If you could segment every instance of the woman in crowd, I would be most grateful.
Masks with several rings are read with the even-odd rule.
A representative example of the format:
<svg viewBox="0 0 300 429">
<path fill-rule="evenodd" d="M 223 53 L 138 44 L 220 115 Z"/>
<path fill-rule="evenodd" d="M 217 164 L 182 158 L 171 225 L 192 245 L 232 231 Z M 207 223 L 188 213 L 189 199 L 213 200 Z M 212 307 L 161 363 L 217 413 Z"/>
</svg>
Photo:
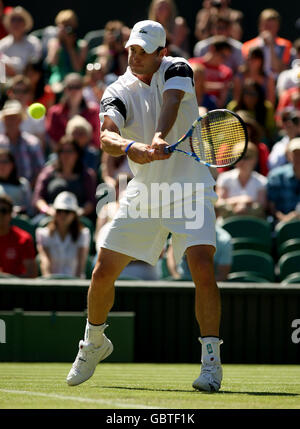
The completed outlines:
<svg viewBox="0 0 300 429">
<path fill-rule="evenodd" d="M 92 143 L 97 149 L 99 146 L 100 126 L 99 111 L 99 106 L 92 104 L 88 104 L 85 100 L 83 94 L 83 78 L 77 73 L 72 73 L 67 75 L 64 81 L 64 90 L 60 102 L 52 106 L 49 110 L 46 116 L 46 129 L 51 140 L 51 144 L 54 149 L 57 143 L 65 134 L 68 121 L 76 115 L 82 116 L 92 125 L 93 133 Z"/>
<path fill-rule="evenodd" d="M 37 248 L 40 261 L 40 268 L 42 276 L 57 275 L 82 278 L 85 276 L 85 270 L 90 242 L 90 234 L 89 229 L 82 226 L 78 216 L 78 207 L 75 195 L 69 192 L 62 192 L 55 199 L 53 205 L 53 218 L 46 227 L 41 227 L 37 228 L 36 233 Z"/>
<path fill-rule="evenodd" d="M 267 73 L 264 66 L 264 53 L 262 49 L 258 47 L 255 47 L 250 50 L 247 58 L 244 63 L 240 68 L 239 73 L 235 76 L 234 81 L 234 85 L 233 98 L 236 100 L 240 99 L 243 85 L 246 79 L 251 79 L 261 85 L 264 91 L 265 99 L 271 102 L 274 108 L 276 100 L 276 81 L 274 77 L 271 72 Z"/>
<path fill-rule="evenodd" d="M 17 168 L 13 154 L 8 150 L 10 149 L 0 148 L 0 194 L 4 194 L 8 195 L 11 199 L 13 203 L 13 208 L 15 213 L 20 214 L 27 214 L 30 218 L 33 214 L 32 199 L 32 194 L 31 187 L 29 182 L 26 178 L 22 177 L 18 177 Z"/>
<path fill-rule="evenodd" d="M 274 118 L 274 106 L 270 101 L 265 99 L 265 94 L 262 85 L 252 79 L 246 78 L 241 89 L 239 99 L 230 101 L 226 108 L 233 111 L 244 110 L 251 114 L 254 119 L 258 122 L 264 131 L 263 139 L 270 147 L 274 141 L 276 130 L 276 126 Z"/>
<path fill-rule="evenodd" d="M 93 170 L 86 168 L 83 162 L 82 151 L 76 141 L 70 136 L 64 136 L 59 142 L 57 149 L 57 159 L 52 163 L 43 168 L 37 179 L 34 192 L 33 203 L 40 214 L 53 215 L 53 209 L 52 204 L 58 194 L 63 191 L 68 191 L 74 193 L 78 201 L 81 210 L 81 215 L 93 218 L 95 210 L 96 177 L 96 173 Z"/>
<path fill-rule="evenodd" d="M 48 54 L 46 60 L 50 69 L 50 74 L 49 83 L 51 86 L 62 82 L 66 75 L 75 72 L 80 73 L 84 73 L 84 68 L 87 58 L 88 50 L 87 43 L 83 40 L 79 39 L 77 35 L 78 22 L 78 18 L 73 10 L 68 9 L 59 12 L 55 19 L 55 23 L 58 28 L 58 36 L 50 39 L 48 45 Z"/>
<path fill-rule="evenodd" d="M 251 215 L 265 217 L 266 199 L 266 192 L 267 178 L 254 170 L 258 160 L 258 150 L 256 145 L 252 142 L 248 142 L 247 151 L 243 157 L 232 170 L 218 174 L 216 185 L 216 191 L 219 198 L 216 204 L 217 215 L 222 218 L 234 215 Z"/>
<path fill-rule="evenodd" d="M 32 102 L 35 102 L 43 104 L 47 110 L 55 103 L 56 96 L 52 89 L 50 85 L 46 83 L 46 78 L 45 69 L 42 61 L 38 62 L 29 62 L 26 67 L 24 71 L 24 75 L 30 80 L 32 88 Z"/>
</svg>

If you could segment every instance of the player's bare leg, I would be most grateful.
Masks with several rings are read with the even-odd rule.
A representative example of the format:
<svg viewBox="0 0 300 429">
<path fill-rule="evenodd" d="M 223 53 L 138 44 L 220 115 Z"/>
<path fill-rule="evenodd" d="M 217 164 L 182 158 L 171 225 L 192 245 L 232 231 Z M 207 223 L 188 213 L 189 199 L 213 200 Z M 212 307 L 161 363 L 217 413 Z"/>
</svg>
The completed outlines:
<svg viewBox="0 0 300 429">
<path fill-rule="evenodd" d="M 222 342 L 219 338 L 219 332 L 221 313 L 221 303 L 219 291 L 215 280 L 214 267 L 214 257 L 215 247 L 207 245 L 199 245 L 188 248 L 186 252 L 190 271 L 196 288 L 195 293 L 195 312 L 201 335 L 200 341 L 202 345 L 202 362 L 201 375 L 193 382 L 193 387 L 199 390 L 210 391 L 218 391 L 220 387 L 222 378 L 222 371 L 219 346 Z"/>
<path fill-rule="evenodd" d="M 98 363 L 103 360 L 111 354 L 113 350 L 113 345 L 103 332 L 107 326 L 106 323 L 107 316 L 114 303 L 114 283 L 122 271 L 132 259 L 127 256 L 101 247 L 98 257 L 97 262 L 93 271 L 91 282 L 88 293 L 88 318 L 85 331 L 84 339 L 79 342 L 79 351 L 72 367 L 67 377 L 67 382 L 71 387 L 82 383 L 90 378 L 93 374 Z"/>
</svg>

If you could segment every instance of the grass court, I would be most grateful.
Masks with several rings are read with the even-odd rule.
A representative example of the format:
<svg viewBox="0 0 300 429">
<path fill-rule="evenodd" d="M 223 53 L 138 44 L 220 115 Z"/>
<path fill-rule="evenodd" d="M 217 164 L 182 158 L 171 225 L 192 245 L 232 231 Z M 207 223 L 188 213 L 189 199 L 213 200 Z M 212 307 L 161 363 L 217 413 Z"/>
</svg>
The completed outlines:
<svg viewBox="0 0 300 429">
<path fill-rule="evenodd" d="M 300 409 L 300 365 L 239 365 L 223 364 L 223 383 L 219 393 L 206 393 L 195 391 L 191 385 L 194 379 L 199 375 L 201 365 L 191 364 L 145 364 L 133 363 L 125 364 L 107 363 L 99 363 L 93 377 L 85 383 L 76 387 L 70 387 L 66 384 L 65 380 L 72 363 L 0 363 L 0 409 L 167 409 Z"/>
</svg>

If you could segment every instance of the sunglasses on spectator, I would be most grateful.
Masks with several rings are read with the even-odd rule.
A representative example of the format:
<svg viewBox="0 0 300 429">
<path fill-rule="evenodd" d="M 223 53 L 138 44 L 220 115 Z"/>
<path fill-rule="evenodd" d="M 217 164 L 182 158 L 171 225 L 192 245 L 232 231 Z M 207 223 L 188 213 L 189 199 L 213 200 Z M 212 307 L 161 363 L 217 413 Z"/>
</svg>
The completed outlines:
<svg viewBox="0 0 300 429">
<path fill-rule="evenodd" d="M 254 96 L 252 97 L 257 97 L 258 95 L 258 93 L 256 91 L 246 90 L 244 92 L 245 95 Z"/>
<path fill-rule="evenodd" d="M 72 90 L 80 90 L 82 89 L 82 85 L 69 85 L 65 88 L 71 91 Z"/>
<path fill-rule="evenodd" d="M 12 90 L 14 94 L 25 94 L 29 93 L 29 89 L 25 89 L 13 88 Z"/>
<path fill-rule="evenodd" d="M 22 22 L 25 22 L 24 18 L 20 16 L 15 16 L 11 17 L 10 23 L 11 22 L 20 22 L 18 23 Z"/>
<path fill-rule="evenodd" d="M 11 213 L 11 209 L 10 209 L 7 207 L 0 207 L 0 214 L 5 215 L 9 214 Z"/>
<path fill-rule="evenodd" d="M 1 160 L 0 158 L 0 164 L 10 164 L 11 162 L 11 160 L 9 159 L 3 159 Z"/>
<path fill-rule="evenodd" d="M 77 152 L 73 149 L 62 149 L 58 150 L 58 153 L 73 153 Z"/>
<path fill-rule="evenodd" d="M 68 214 L 75 213 L 71 210 L 69 210 L 57 209 L 56 212 L 57 214 L 61 214 L 63 213 Z"/>
</svg>

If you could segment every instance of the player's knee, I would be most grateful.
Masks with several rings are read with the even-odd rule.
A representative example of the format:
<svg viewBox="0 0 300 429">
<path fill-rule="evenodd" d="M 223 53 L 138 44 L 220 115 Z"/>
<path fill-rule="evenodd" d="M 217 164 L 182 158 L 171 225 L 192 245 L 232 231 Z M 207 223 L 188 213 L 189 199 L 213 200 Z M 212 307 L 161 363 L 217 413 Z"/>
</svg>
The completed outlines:
<svg viewBox="0 0 300 429">
<path fill-rule="evenodd" d="M 96 286 L 108 284 L 115 279 L 113 277 L 113 270 L 105 264 L 99 263 L 98 265 L 97 263 L 92 273 L 92 285 Z"/>
</svg>

